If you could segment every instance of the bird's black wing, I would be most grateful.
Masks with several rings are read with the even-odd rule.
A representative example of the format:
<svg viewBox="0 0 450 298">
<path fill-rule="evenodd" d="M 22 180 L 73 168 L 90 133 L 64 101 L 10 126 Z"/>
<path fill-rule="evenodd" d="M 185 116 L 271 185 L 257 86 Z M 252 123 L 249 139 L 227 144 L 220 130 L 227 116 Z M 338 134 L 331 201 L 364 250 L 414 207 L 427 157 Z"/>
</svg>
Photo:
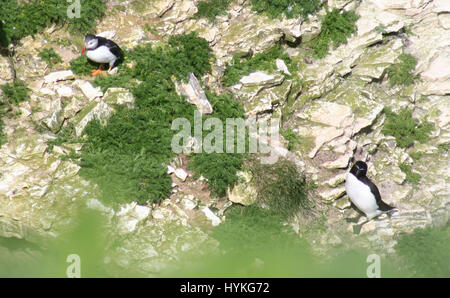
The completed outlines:
<svg viewBox="0 0 450 298">
<path fill-rule="evenodd" d="M 117 57 L 119 58 L 123 57 L 123 52 L 119 46 L 114 42 L 108 39 L 98 36 L 97 37 L 99 40 L 99 44 L 107 46 L 112 53 Z"/>
<path fill-rule="evenodd" d="M 360 178 L 361 181 L 368 186 L 369 186 L 370 190 L 373 194 L 375 196 L 376 202 L 378 206 L 379 210 L 384 211 L 388 211 L 394 209 L 394 207 L 392 207 L 387 204 L 383 201 L 382 201 L 380 193 L 377 187 L 370 179 L 365 176 L 365 177 Z"/>
</svg>

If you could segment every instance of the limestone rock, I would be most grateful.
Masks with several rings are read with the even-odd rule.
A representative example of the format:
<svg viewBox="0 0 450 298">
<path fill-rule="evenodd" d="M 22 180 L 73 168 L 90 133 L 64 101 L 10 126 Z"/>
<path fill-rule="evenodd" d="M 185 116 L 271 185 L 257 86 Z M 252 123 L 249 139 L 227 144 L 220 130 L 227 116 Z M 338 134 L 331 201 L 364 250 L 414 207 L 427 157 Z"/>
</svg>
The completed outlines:
<svg viewBox="0 0 450 298">
<path fill-rule="evenodd" d="M 174 173 L 175 173 L 176 177 L 183 181 L 185 181 L 188 176 L 188 174 L 185 170 L 181 168 L 177 168 Z"/>
<path fill-rule="evenodd" d="M 63 114 L 63 110 L 61 101 L 58 97 L 58 99 L 52 101 L 50 108 L 50 115 L 49 115 L 41 121 L 53 132 L 57 132 L 60 128 L 62 124 L 63 119 L 62 114 Z"/>
<path fill-rule="evenodd" d="M 86 97 L 90 100 L 94 100 L 96 98 L 101 97 L 103 96 L 103 92 L 101 91 L 100 87 L 94 88 L 90 82 L 82 80 L 76 80 L 74 83 L 74 85 L 78 86 Z"/>
<path fill-rule="evenodd" d="M 315 101 L 310 107 L 297 114 L 298 117 L 310 120 L 311 121 L 316 122 L 337 128 L 341 128 L 345 119 L 351 116 L 352 112 L 348 106 L 338 104 L 331 102 Z"/>
<path fill-rule="evenodd" d="M 277 58 L 276 61 L 276 65 L 278 70 L 284 73 L 284 74 L 291 75 L 291 74 L 288 69 L 286 64 L 285 64 L 284 60 Z"/>
<path fill-rule="evenodd" d="M 255 187 L 251 183 L 252 178 L 252 174 L 249 172 L 238 171 L 237 175 L 238 179 L 238 183 L 234 186 L 232 190 L 228 189 L 228 198 L 231 202 L 241 204 L 245 206 L 251 205 L 256 201 L 257 197 L 257 191 Z"/>
<path fill-rule="evenodd" d="M 68 86 L 61 86 L 56 89 L 57 93 L 60 97 L 72 97 L 74 94 L 74 92 L 72 88 Z"/>
<path fill-rule="evenodd" d="M 95 119 L 99 120 L 106 125 L 107 120 L 113 112 L 113 109 L 103 101 L 98 101 L 100 102 L 93 101 L 83 108 L 83 110 L 78 113 L 75 118 L 70 121 L 73 122 L 76 136 L 81 136 L 85 128 L 89 122 Z"/>
<path fill-rule="evenodd" d="M 103 101 L 108 104 L 111 105 L 125 105 L 128 109 L 134 108 L 135 100 L 133 94 L 128 90 L 124 88 L 123 88 L 112 87 L 107 89 L 103 97 Z"/>
<path fill-rule="evenodd" d="M 8 60 L 8 58 L 1 55 L 0 56 L 0 85 L 6 84 L 7 83 L 11 83 L 14 78 L 14 74 L 13 71 L 12 66 Z"/>
<path fill-rule="evenodd" d="M 189 79 L 188 83 L 180 82 L 182 83 L 176 83 L 176 87 L 177 91 L 180 95 L 186 96 L 186 100 L 190 103 L 195 105 L 199 111 L 203 114 L 210 114 L 214 111 L 206 95 L 197 79 L 193 73 L 189 73 Z"/>
<path fill-rule="evenodd" d="M 219 225 L 221 223 L 221 219 L 211 211 L 208 207 L 204 207 L 202 210 L 202 211 L 206 217 L 210 220 L 212 225 L 215 226 Z"/>
<path fill-rule="evenodd" d="M 115 37 L 116 33 L 116 31 L 114 30 L 107 30 L 109 31 L 105 31 L 95 34 L 98 36 L 99 36 L 109 39 L 113 39 Z"/>
<path fill-rule="evenodd" d="M 247 76 L 245 76 L 240 79 L 240 83 L 244 85 L 245 86 L 261 86 L 274 85 L 278 84 L 282 82 L 283 78 L 282 76 L 272 75 L 267 74 L 263 72 L 258 71 L 252 73 Z"/>
<path fill-rule="evenodd" d="M 150 208 L 143 206 L 138 205 L 134 202 L 129 204 L 122 206 L 116 214 L 118 220 L 119 234 L 129 233 L 135 230 L 138 224 L 149 216 L 150 212 Z"/>
<path fill-rule="evenodd" d="M 341 186 L 341 187 L 330 189 L 319 190 L 319 195 L 324 201 L 331 202 L 340 197 L 346 192 L 345 190 L 345 186 Z"/>
<path fill-rule="evenodd" d="M 187 197 L 182 199 L 181 203 L 184 209 L 189 210 L 193 210 L 197 205 L 195 201 L 191 198 L 190 198 Z"/>
<path fill-rule="evenodd" d="M 45 83 L 54 83 L 58 81 L 62 81 L 69 80 L 74 78 L 74 75 L 72 71 L 70 70 L 63 70 L 65 71 L 61 71 L 53 72 L 45 76 L 44 79 Z"/>
</svg>

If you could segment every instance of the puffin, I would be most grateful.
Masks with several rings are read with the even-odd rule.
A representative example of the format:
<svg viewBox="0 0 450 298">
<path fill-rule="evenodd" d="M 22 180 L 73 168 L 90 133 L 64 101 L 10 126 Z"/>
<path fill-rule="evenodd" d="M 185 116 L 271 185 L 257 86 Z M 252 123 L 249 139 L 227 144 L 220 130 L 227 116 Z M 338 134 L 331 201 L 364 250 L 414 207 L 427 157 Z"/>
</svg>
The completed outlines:
<svg viewBox="0 0 450 298">
<path fill-rule="evenodd" d="M 86 50 L 87 58 L 95 62 L 100 64 L 98 69 L 90 71 L 94 77 L 95 76 L 101 73 L 105 75 L 101 70 L 103 64 L 109 63 L 109 67 L 108 71 L 110 71 L 118 60 L 123 57 L 123 52 L 121 48 L 113 41 L 100 36 L 96 36 L 92 34 L 87 34 L 84 39 L 84 45 L 81 54 L 83 55 Z"/>
<path fill-rule="evenodd" d="M 353 227 L 355 234 L 359 234 L 362 226 L 374 218 L 385 213 L 390 213 L 398 209 L 389 205 L 384 202 L 376 185 L 366 176 L 368 167 L 366 163 L 362 161 L 357 161 L 352 167 L 350 171 L 347 175 L 345 184 L 346 192 L 352 204 L 360 211 L 360 215 L 354 219 L 348 219 L 347 222 L 357 222 L 363 213 L 367 217 L 367 221 Z"/>
</svg>

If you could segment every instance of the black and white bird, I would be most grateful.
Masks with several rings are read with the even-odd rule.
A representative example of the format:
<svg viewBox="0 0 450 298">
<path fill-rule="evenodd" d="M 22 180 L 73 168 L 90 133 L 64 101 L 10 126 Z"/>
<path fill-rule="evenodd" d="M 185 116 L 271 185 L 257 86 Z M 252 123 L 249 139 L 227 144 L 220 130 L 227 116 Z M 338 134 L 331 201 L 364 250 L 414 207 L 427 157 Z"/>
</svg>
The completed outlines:
<svg viewBox="0 0 450 298">
<path fill-rule="evenodd" d="M 376 185 L 366 176 L 368 167 L 366 163 L 362 161 L 357 161 L 352 167 L 350 171 L 347 175 L 345 185 L 347 194 L 349 197 L 351 202 L 361 211 L 365 214 L 368 220 L 360 225 L 358 226 L 360 231 L 361 226 L 376 217 L 384 213 L 388 213 L 397 210 L 397 208 L 390 206 L 383 201 L 382 201 L 380 193 Z M 356 220 L 357 223 L 359 217 Z"/>
<path fill-rule="evenodd" d="M 96 36 L 92 34 L 87 34 L 84 39 L 84 45 L 81 54 L 82 54 L 86 51 L 87 58 L 95 62 L 100 64 L 98 70 L 92 70 L 92 75 L 96 76 L 101 73 L 102 65 L 108 63 L 109 65 L 109 71 L 113 68 L 116 62 L 123 56 L 123 52 L 119 46 L 114 42 L 110 40 L 100 36 Z"/>
</svg>

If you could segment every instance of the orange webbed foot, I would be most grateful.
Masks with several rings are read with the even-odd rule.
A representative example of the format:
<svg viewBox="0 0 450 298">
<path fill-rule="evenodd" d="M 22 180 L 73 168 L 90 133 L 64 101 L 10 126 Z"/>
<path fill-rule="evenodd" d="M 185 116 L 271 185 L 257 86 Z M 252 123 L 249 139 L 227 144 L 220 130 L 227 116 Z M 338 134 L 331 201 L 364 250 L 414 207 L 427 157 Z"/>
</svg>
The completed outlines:
<svg viewBox="0 0 450 298">
<path fill-rule="evenodd" d="M 99 69 L 95 69 L 97 70 L 92 70 L 91 72 L 92 76 L 96 76 L 102 73 L 103 72 Z"/>
</svg>

